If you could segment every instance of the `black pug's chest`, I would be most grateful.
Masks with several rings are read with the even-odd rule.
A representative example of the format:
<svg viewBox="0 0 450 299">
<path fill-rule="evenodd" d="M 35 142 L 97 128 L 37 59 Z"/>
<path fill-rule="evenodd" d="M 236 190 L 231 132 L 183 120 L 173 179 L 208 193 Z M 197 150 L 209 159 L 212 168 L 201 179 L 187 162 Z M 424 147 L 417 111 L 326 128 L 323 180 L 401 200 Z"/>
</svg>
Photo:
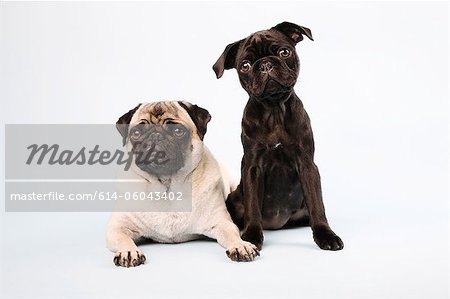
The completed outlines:
<svg viewBox="0 0 450 299">
<path fill-rule="evenodd" d="M 298 212 L 302 207 L 304 198 L 300 180 L 300 174 L 295 161 L 295 156 L 298 150 L 297 145 L 279 143 L 269 147 L 259 156 L 258 161 L 264 175 L 263 200 L 261 213 L 264 227 L 270 229 L 276 229 L 282 227 L 288 222 L 292 215 Z"/>
<path fill-rule="evenodd" d="M 296 123 L 299 119 L 292 116 L 292 111 L 287 106 L 282 113 L 270 111 L 262 114 L 259 118 L 259 125 L 248 127 L 251 131 L 246 131 L 244 126 L 244 160 L 252 160 L 255 164 L 259 166 L 264 175 L 263 179 L 262 198 L 263 202 L 261 211 L 263 227 L 267 229 L 277 229 L 282 227 L 290 220 L 292 216 L 300 211 L 304 205 L 304 197 L 302 189 L 299 170 L 297 162 L 301 149 L 298 129 Z"/>
</svg>

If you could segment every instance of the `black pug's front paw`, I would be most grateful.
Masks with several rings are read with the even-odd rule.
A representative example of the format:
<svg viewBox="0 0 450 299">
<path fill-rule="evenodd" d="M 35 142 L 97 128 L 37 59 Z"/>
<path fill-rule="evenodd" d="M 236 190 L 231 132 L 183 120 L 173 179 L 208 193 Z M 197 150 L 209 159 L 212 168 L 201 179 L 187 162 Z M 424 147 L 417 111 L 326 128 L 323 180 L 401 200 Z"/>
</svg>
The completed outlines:
<svg viewBox="0 0 450 299">
<path fill-rule="evenodd" d="M 335 251 L 343 249 L 344 245 L 342 240 L 328 227 L 318 227 L 313 230 L 313 236 L 314 240 L 319 247 L 324 250 L 330 250 Z"/>
<path fill-rule="evenodd" d="M 248 226 L 244 231 L 241 237 L 243 241 L 247 241 L 253 244 L 257 247 L 258 250 L 261 250 L 264 238 L 262 228 L 255 226 Z"/>
</svg>

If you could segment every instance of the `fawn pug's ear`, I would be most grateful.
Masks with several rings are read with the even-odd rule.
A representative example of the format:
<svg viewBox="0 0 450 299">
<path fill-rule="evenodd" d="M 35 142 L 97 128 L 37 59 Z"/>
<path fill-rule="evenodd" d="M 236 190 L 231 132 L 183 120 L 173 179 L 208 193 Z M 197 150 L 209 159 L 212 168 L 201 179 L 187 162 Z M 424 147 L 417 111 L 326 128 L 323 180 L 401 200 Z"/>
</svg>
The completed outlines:
<svg viewBox="0 0 450 299">
<path fill-rule="evenodd" d="M 203 140 L 207 130 L 207 125 L 211 119 L 211 116 L 207 110 L 198 106 L 185 101 L 178 101 L 179 105 L 184 109 L 185 109 L 194 123 L 197 129 L 198 134 L 201 140 Z"/>
<path fill-rule="evenodd" d="M 128 131 L 130 122 L 134 114 L 139 108 L 142 104 L 139 104 L 134 108 L 129 111 L 120 117 L 116 123 L 116 127 L 123 139 L 123 146 L 124 144 L 125 146 L 128 135 Z"/>
</svg>

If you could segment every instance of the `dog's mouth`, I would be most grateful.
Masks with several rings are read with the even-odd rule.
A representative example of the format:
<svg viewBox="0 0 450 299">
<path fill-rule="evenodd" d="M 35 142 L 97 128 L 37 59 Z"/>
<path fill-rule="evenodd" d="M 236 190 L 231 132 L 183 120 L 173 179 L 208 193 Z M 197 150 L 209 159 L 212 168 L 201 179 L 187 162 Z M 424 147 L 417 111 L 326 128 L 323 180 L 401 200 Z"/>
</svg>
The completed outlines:
<svg viewBox="0 0 450 299">
<path fill-rule="evenodd" d="M 280 100 L 288 96 L 291 92 L 294 84 L 292 84 L 289 82 L 281 82 L 276 77 L 268 76 L 264 83 L 261 89 L 253 94 L 258 98 L 262 100 Z"/>
<path fill-rule="evenodd" d="M 138 167 L 143 171 L 151 175 L 160 176 L 171 176 L 175 174 L 181 169 L 183 165 L 182 164 L 174 165 L 165 165 L 145 164 L 137 164 Z"/>
<path fill-rule="evenodd" d="M 136 164 L 141 170 L 146 172 L 151 175 L 164 176 L 170 176 L 178 172 L 185 164 L 185 157 L 181 151 L 175 151 L 167 152 L 156 148 L 155 152 L 146 151 L 141 153 L 135 153 L 135 158 Z"/>
<path fill-rule="evenodd" d="M 162 176 L 170 176 L 176 174 L 180 169 L 184 167 L 189 155 L 184 144 L 161 142 L 157 144 L 148 140 L 147 143 L 137 144 L 133 147 L 133 151 L 136 165 L 143 171 L 151 175 Z"/>
<path fill-rule="evenodd" d="M 277 91 L 281 89 L 285 89 L 283 88 L 285 87 L 276 80 L 270 77 L 269 77 L 266 82 L 263 93 L 270 93 L 274 91 Z"/>
</svg>

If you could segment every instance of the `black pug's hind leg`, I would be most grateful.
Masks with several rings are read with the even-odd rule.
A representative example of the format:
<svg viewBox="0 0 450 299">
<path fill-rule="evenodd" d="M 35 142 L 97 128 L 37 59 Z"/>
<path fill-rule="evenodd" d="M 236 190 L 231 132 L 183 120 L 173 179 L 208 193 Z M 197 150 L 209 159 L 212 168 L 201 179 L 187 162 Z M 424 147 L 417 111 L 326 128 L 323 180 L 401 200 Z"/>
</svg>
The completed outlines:
<svg viewBox="0 0 450 299">
<path fill-rule="evenodd" d="M 243 200 L 242 189 L 242 184 L 239 184 L 236 190 L 235 190 L 228 195 L 226 202 L 226 207 L 231 217 L 233 222 L 237 225 L 240 230 L 242 230 L 244 226 L 244 218 L 243 220 L 244 210 Z"/>
<path fill-rule="evenodd" d="M 293 217 L 288 221 L 284 227 L 287 228 L 302 227 L 306 227 L 310 226 L 310 218 L 308 214 L 304 215 L 299 216 L 301 217 Z"/>
<path fill-rule="evenodd" d="M 303 199 L 301 204 L 300 209 L 293 213 L 289 220 L 284 227 L 287 228 L 301 227 L 305 227 L 310 226 L 310 218 L 307 206 L 305 200 Z"/>
</svg>

